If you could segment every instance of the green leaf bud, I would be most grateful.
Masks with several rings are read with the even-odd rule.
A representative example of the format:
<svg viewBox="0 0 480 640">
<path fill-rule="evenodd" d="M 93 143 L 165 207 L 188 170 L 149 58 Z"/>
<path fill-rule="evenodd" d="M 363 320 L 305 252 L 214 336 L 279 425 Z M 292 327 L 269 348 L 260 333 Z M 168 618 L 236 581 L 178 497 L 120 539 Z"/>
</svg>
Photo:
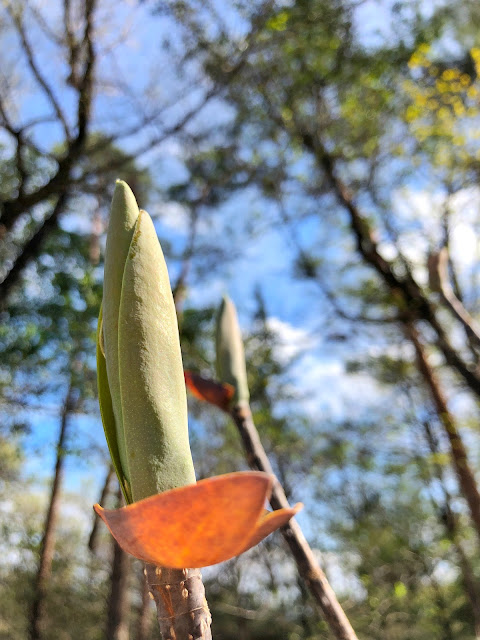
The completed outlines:
<svg viewBox="0 0 480 640">
<path fill-rule="evenodd" d="M 188 439 L 187 406 L 176 314 L 166 265 L 153 223 L 148 213 L 138 210 L 133 194 L 125 183 L 118 181 L 115 191 L 107 238 L 103 311 L 103 344 L 108 382 L 112 408 L 109 413 L 104 377 L 99 366 L 99 385 L 102 389 L 104 427 L 115 467 L 120 466 L 120 481 L 126 488 L 128 501 L 136 501 L 163 491 L 196 482 Z M 102 346 L 99 338 L 97 352 L 101 364 Z M 114 437 L 111 428 L 112 414 L 115 422 Z"/>
<path fill-rule="evenodd" d="M 231 384 L 235 390 L 233 402 L 237 404 L 249 402 L 249 394 L 244 349 L 235 306 L 228 296 L 224 296 L 218 312 L 216 332 L 216 362 L 217 376 L 220 382 Z"/>
</svg>

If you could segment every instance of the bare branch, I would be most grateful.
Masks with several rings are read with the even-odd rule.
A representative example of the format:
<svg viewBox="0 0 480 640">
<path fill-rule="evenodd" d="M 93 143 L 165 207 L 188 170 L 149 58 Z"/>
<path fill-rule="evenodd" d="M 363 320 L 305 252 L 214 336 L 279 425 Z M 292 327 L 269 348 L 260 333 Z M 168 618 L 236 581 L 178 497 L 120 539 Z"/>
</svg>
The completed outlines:
<svg viewBox="0 0 480 640">
<path fill-rule="evenodd" d="M 448 279 L 448 266 L 449 256 L 448 251 L 445 246 L 441 251 L 436 254 L 431 254 L 428 261 L 430 285 L 431 289 L 439 293 L 446 307 L 459 322 L 464 326 L 468 339 L 472 340 L 476 349 L 480 348 L 480 326 L 469 313 L 456 295 Z"/>
<path fill-rule="evenodd" d="M 20 37 L 30 70 L 47 97 L 58 119 L 62 125 L 67 139 L 70 139 L 70 132 L 67 121 L 51 88 L 38 67 L 32 48 L 29 43 L 21 17 L 19 13 L 14 11 L 8 3 L 6 7 L 16 27 L 18 33 Z"/>
<path fill-rule="evenodd" d="M 428 322 L 437 336 L 436 343 L 449 365 L 456 369 L 467 384 L 476 395 L 480 397 L 480 378 L 472 365 L 464 360 L 460 354 L 452 345 L 445 330 L 438 319 L 435 308 L 423 292 L 421 288 L 409 272 L 403 277 L 396 274 L 391 263 L 380 254 L 375 236 L 366 220 L 357 207 L 347 187 L 338 176 L 336 171 L 335 160 L 328 152 L 318 137 L 306 130 L 298 127 L 297 133 L 306 149 L 313 153 L 329 180 L 336 198 L 349 215 L 350 226 L 356 241 L 357 250 L 367 264 L 371 265 L 380 276 L 391 292 L 398 300 L 399 311 L 408 310 L 409 315 Z"/>
<path fill-rule="evenodd" d="M 338 640 L 358 640 L 350 623 L 326 577 L 318 563 L 296 520 L 293 519 L 282 528 L 281 532 L 292 553 L 299 572 L 322 611 L 331 631 Z M 275 478 L 273 485 L 270 503 L 274 510 L 290 507 L 282 486 L 276 478 L 269 460 L 261 441 L 248 405 L 234 406 L 230 413 L 240 433 L 250 468 L 266 472 Z"/>
<path fill-rule="evenodd" d="M 7 299 L 13 288 L 17 283 L 25 267 L 30 261 L 38 256 L 42 245 L 46 237 L 58 224 L 58 218 L 63 212 L 68 198 L 65 192 L 58 197 L 51 214 L 44 220 L 42 224 L 25 244 L 4 279 L 0 284 L 0 309 L 5 308 Z"/>
</svg>

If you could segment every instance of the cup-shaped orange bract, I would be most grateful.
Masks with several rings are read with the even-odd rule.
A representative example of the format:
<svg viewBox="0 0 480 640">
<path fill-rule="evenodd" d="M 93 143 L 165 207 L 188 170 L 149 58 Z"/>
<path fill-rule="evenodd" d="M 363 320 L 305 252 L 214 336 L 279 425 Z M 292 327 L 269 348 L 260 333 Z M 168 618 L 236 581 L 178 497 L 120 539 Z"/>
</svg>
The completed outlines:
<svg viewBox="0 0 480 640">
<path fill-rule="evenodd" d="M 285 525 L 302 505 L 265 513 L 264 505 L 271 492 L 273 477 L 261 472 L 239 472 L 202 480 L 196 484 L 165 492 L 117 510 L 104 510 L 99 505 L 95 506 L 96 511 L 106 524 L 122 548 L 135 557 L 158 566 L 176 568 L 209 566 L 229 559 L 251 548 L 280 526 Z"/>
</svg>

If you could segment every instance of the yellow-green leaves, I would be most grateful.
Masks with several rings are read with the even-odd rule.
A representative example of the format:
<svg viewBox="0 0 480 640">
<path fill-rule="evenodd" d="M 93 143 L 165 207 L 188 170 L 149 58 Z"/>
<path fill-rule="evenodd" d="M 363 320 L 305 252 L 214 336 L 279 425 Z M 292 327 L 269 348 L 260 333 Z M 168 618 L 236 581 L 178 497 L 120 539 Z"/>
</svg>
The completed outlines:
<svg viewBox="0 0 480 640">
<path fill-rule="evenodd" d="M 180 350 L 177 322 L 167 269 L 152 221 L 147 213 L 139 210 L 132 192 L 126 184 L 119 180 L 115 189 L 107 238 L 103 311 L 103 328 L 106 380 L 102 372 L 102 351 L 99 344 L 99 386 L 105 431 L 112 458 L 128 501 L 136 501 L 163 491 L 196 482 L 188 439 L 186 396 Z M 111 398 L 111 410 L 109 406 L 107 390 Z M 116 424 L 112 429 L 112 418 Z"/>
<path fill-rule="evenodd" d="M 249 396 L 244 350 L 240 329 L 234 304 L 228 297 L 224 296 L 218 313 L 216 333 L 216 366 L 218 379 L 223 383 L 231 384 L 235 388 L 234 403 L 248 402 Z"/>
</svg>

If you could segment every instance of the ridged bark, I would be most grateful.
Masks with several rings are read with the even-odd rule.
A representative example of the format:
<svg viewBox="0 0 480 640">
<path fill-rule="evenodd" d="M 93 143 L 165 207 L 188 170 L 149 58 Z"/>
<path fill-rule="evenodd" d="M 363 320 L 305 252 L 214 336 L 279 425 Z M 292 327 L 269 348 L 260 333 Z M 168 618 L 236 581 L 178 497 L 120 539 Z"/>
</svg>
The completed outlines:
<svg viewBox="0 0 480 640">
<path fill-rule="evenodd" d="M 156 603 L 158 620 L 163 640 L 211 640 L 211 617 L 205 596 L 205 592 L 201 574 L 199 569 L 172 569 L 156 567 L 150 564 L 146 564 L 146 574 L 151 596 Z"/>
</svg>

